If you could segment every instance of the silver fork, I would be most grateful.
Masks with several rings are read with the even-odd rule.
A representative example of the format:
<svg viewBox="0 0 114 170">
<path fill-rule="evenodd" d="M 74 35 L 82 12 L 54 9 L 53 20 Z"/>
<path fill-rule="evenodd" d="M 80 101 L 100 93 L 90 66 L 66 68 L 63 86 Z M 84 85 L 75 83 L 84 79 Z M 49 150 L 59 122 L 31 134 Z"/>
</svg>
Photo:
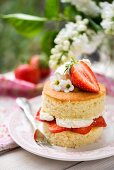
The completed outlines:
<svg viewBox="0 0 114 170">
<path fill-rule="evenodd" d="M 34 129 L 34 139 L 39 146 L 51 146 L 51 145 L 47 139 L 44 135 L 37 127 L 33 116 L 32 115 L 32 110 L 29 102 L 26 98 L 20 97 L 19 96 L 16 100 L 16 102 L 21 109 L 22 109 L 28 119 L 32 125 Z"/>
</svg>

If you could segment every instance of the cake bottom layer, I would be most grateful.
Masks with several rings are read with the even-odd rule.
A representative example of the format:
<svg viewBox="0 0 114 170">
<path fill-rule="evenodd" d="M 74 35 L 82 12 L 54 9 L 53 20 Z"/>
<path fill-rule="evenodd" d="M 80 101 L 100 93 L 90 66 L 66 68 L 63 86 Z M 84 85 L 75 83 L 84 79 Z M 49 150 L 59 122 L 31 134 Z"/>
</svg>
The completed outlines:
<svg viewBox="0 0 114 170">
<path fill-rule="evenodd" d="M 44 122 L 42 122 L 38 121 L 37 123 L 38 125 L 42 130 L 44 134 L 47 138 L 51 144 L 64 147 L 69 148 L 75 148 L 85 145 L 93 143 L 101 136 L 103 128 L 102 127 L 98 127 L 94 128 L 88 133 L 85 135 L 83 135 L 69 131 L 65 131 L 57 133 L 51 133 L 48 129 L 48 123 Z"/>
</svg>

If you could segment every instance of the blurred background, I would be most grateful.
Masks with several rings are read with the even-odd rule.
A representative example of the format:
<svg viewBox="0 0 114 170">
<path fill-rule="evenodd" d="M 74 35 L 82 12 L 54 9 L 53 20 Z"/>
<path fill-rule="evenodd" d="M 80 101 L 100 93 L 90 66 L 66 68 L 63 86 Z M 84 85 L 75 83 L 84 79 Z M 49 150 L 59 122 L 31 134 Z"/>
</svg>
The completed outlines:
<svg viewBox="0 0 114 170">
<path fill-rule="evenodd" d="M 59 31 L 63 28 L 66 22 L 70 20 L 70 21 L 74 21 L 74 19 L 77 14 L 81 14 L 74 6 L 60 3 L 60 1 L 56 0 L 34 0 L 30 1 L 26 0 L 0 0 L 0 14 L 6 15 L 9 14 L 22 13 L 32 15 L 34 16 L 45 17 L 49 19 L 52 19 L 51 22 L 46 22 L 40 29 L 39 34 L 35 34 L 35 36 L 24 36 L 18 33 L 11 24 L 8 24 L 8 19 L 6 23 L 5 21 L 1 19 L 0 22 L 0 73 L 10 71 L 17 67 L 20 63 L 27 63 L 31 56 L 35 54 L 42 54 L 43 63 L 49 64 L 48 63 L 51 49 L 54 45 L 54 39 Z M 105 41 L 104 39 L 102 43 L 102 49 L 101 47 L 99 48 L 91 55 L 90 59 L 94 66 L 95 70 L 96 71 L 102 70 L 100 72 L 109 76 L 112 75 L 113 71 L 113 66 L 112 62 L 114 59 L 114 51 L 113 53 L 114 45 L 114 39 L 112 35 L 108 37 L 107 36 Z M 101 19 L 97 18 L 93 18 L 92 17 L 94 26 L 100 23 L 98 23 Z M 24 33 L 24 26 L 27 28 L 25 25 L 20 28 L 20 32 Z M 29 29 L 33 29 L 32 27 L 32 23 L 30 24 L 29 22 Z M 54 17 L 59 19 L 57 20 L 53 21 Z M 60 22 L 59 17 L 63 18 Z M 17 24 L 21 21 L 16 20 Z M 107 67 L 108 71 L 105 71 Z M 34 28 L 37 29 L 37 26 Z M 109 1 L 112 2 L 111 0 Z M 55 5 L 50 5 L 53 4 Z"/>
<path fill-rule="evenodd" d="M 96 74 L 97 72 L 100 77 L 102 83 L 106 76 L 114 78 L 114 23 L 113 19 L 114 17 L 110 18 L 112 26 L 109 23 L 109 28 L 110 32 L 106 34 L 106 30 L 100 25 L 108 18 L 102 18 L 102 13 L 106 12 L 107 17 L 107 10 L 105 10 L 105 6 L 107 9 L 107 3 L 109 6 L 109 10 L 113 15 L 113 5 L 111 0 L 106 3 L 102 0 L 95 1 L 77 1 L 71 0 L 69 4 L 67 0 L 34 0 L 30 1 L 26 0 L 0 0 L 0 74 L 5 73 L 5 80 L 4 75 L 0 75 L 0 84 L 2 88 L 1 93 L 9 95 L 9 88 L 12 96 L 13 95 L 31 97 L 41 94 L 45 79 L 47 79 L 54 70 L 62 64 L 71 59 L 72 56 L 79 59 L 85 58 L 90 60 L 92 69 Z M 103 10 L 100 6 L 100 2 L 104 2 L 105 5 Z M 99 11 L 99 13 L 92 11 L 96 9 L 96 4 Z M 91 2 L 94 4 L 94 9 L 90 8 Z M 59 36 L 62 29 L 62 36 Z M 82 3 L 87 3 L 85 7 Z M 59 37 L 58 42 L 55 40 Z M 24 81 L 24 89 L 23 86 L 23 79 Z M 80 30 L 80 29 L 84 28 L 84 30 Z M 23 95 L 23 89 L 25 90 Z M 77 27 L 79 27 L 79 31 Z M 111 88 L 113 89 L 113 85 Z"/>
<path fill-rule="evenodd" d="M 6 23 L 1 20 L 0 23 L 0 73 L 12 70 L 14 68 L 22 62 L 26 62 L 26 60 L 28 60 L 32 54 L 35 54 L 39 52 L 38 36 L 36 36 L 32 38 L 25 37 L 17 33 L 13 27 Z M 33 15 L 37 15 L 42 16 L 43 14 L 43 5 L 42 0 L 34 0 L 30 1 L 26 0 L 0 0 L 0 13 L 4 14 L 17 13 L 24 13 Z"/>
</svg>

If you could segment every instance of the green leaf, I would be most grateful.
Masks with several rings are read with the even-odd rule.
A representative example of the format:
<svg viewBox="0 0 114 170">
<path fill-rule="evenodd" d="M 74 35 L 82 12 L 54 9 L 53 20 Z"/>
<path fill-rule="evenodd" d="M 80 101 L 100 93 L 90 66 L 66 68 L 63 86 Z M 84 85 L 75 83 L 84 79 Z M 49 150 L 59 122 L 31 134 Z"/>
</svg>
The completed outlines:
<svg viewBox="0 0 114 170">
<path fill-rule="evenodd" d="M 54 30 L 52 31 L 47 31 L 43 33 L 41 43 L 42 51 L 45 52 L 49 57 L 51 53 L 51 50 L 54 46 L 54 40 L 58 32 Z"/>
<path fill-rule="evenodd" d="M 45 21 L 46 23 L 47 19 L 45 18 L 43 18 L 35 16 L 25 14 L 17 13 L 18 14 L 13 14 L 3 15 L 2 18 L 3 19 L 10 24 L 21 34 L 25 36 L 30 37 L 34 36 L 39 33 Z"/>
<path fill-rule="evenodd" d="M 55 18 L 59 16 L 59 12 L 60 4 L 59 0 L 45 0 L 45 16 L 48 18 Z"/>
<path fill-rule="evenodd" d="M 64 10 L 64 16 L 68 18 L 70 20 L 74 20 L 76 15 L 79 13 L 77 12 L 75 7 L 69 4 L 67 5 L 65 5 Z"/>
<path fill-rule="evenodd" d="M 40 56 L 40 67 L 47 68 L 49 67 L 49 57 L 44 53 L 43 52 Z"/>
<path fill-rule="evenodd" d="M 95 22 L 93 22 L 95 21 L 90 18 L 88 18 L 90 27 L 94 30 L 96 31 L 94 32 L 102 31 L 102 29 L 100 25 L 99 25 Z"/>
</svg>

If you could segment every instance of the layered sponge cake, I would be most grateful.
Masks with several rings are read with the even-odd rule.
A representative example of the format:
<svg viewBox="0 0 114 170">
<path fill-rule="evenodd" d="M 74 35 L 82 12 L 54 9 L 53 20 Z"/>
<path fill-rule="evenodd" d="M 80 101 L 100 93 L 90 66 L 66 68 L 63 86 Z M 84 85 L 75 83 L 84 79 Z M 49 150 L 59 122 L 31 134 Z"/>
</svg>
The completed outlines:
<svg viewBox="0 0 114 170">
<path fill-rule="evenodd" d="M 49 113 L 53 116 L 57 118 L 66 119 L 86 119 L 90 118 L 89 119 L 98 117 L 103 112 L 104 108 L 104 107 L 105 87 L 101 84 L 100 85 L 100 89 L 99 93 L 94 93 L 86 92 L 82 91 L 77 88 L 73 89 L 75 90 L 69 93 L 60 92 L 53 90 L 50 86 L 50 81 L 47 81 L 44 86 L 43 93 L 43 105 L 42 105 L 44 110 Z"/>
<path fill-rule="evenodd" d="M 42 127 L 42 130 L 45 135 L 51 144 L 70 148 L 75 148 L 84 145 L 89 144 L 94 142 L 101 136 L 103 128 L 107 125 L 103 117 L 104 104 L 105 96 L 106 91 L 104 85 L 100 84 L 101 83 L 98 84 L 99 88 L 99 92 L 92 92 L 83 90 L 75 86 L 74 87 L 71 91 L 67 92 L 67 93 L 62 90 L 56 90 L 52 88 L 50 79 L 45 83 L 42 95 L 42 106 L 40 110 L 38 112 L 36 116 L 36 119 L 38 123 L 38 126 Z"/>
</svg>

